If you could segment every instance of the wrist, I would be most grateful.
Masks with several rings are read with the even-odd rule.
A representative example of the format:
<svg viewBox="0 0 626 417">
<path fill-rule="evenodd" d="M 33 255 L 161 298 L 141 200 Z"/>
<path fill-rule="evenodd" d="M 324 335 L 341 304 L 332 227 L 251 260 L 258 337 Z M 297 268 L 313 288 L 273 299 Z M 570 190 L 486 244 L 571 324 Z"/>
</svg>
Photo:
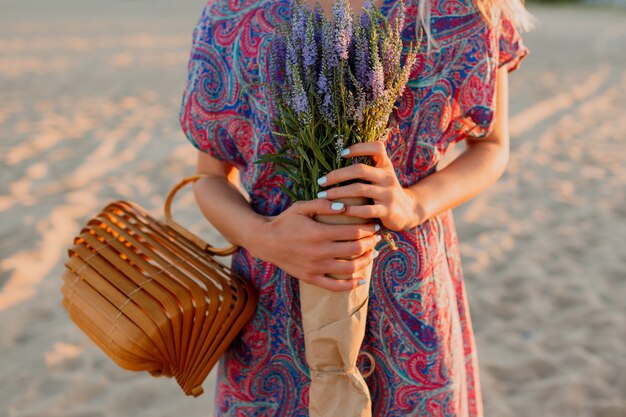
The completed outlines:
<svg viewBox="0 0 626 417">
<path fill-rule="evenodd" d="M 419 226 L 421 224 L 426 221 L 428 217 L 426 203 L 426 199 L 423 198 L 421 187 L 417 183 L 412 186 L 405 188 L 405 192 L 408 196 L 410 203 L 410 220 L 406 228 L 407 229 Z"/>
<path fill-rule="evenodd" d="M 269 232 L 269 228 L 272 217 L 264 216 L 258 214 L 252 218 L 250 224 L 249 224 L 242 228 L 244 235 L 242 238 L 243 245 L 250 254 L 257 258 L 265 260 L 262 254 L 263 252 L 263 248 L 267 247 L 270 230 Z"/>
</svg>

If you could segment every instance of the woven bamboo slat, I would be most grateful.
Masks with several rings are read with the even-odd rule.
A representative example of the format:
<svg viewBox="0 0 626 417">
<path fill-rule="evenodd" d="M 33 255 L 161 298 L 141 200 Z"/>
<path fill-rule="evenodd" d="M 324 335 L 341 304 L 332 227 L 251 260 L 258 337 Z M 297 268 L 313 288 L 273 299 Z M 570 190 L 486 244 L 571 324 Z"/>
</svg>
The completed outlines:
<svg viewBox="0 0 626 417">
<path fill-rule="evenodd" d="M 200 396 L 203 391 L 201 386 L 218 359 L 254 313 L 257 303 L 257 294 L 251 284 L 214 257 L 233 254 L 237 247 L 215 248 L 173 220 L 171 214 L 171 204 L 176 193 L 184 186 L 205 176 L 201 174 L 183 178 L 169 193 L 164 206 L 165 221 L 157 220 L 138 204 L 122 200 L 111 202 L 82 228 L 68 251 L 62 286 L 63 304 L 71 320 L 106 354 L 120 367 L 133 371 L 147 371 L 153 376 L 174 377 L 186 395 Z"/>
</svg>

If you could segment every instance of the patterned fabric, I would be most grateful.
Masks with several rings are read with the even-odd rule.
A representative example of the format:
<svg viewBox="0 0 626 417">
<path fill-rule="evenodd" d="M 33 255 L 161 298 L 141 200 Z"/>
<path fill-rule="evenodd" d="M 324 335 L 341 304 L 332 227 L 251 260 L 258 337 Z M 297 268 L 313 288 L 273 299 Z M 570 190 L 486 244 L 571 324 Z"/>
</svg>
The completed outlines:
<svg viewBox="0 0 626 417">
<path fill-rule="evenodd" d="M 393 252 L 383 239 L 376 249 L 381 253 L 374 261 L 366 335 L 362 349 L 375 357 L 375 371 L 366 379 L 372 394 L 374 416 L 483 416 L 477 358 L 452 211 L 447 211 L 410 230 L 393 233 L 399 249 Z M 179 120 L 188 139 L 197 149 L 237 166 L 255 212 L 275 216 L 286 209 L 291 202 L 278 186 L 286 180 L 267 164 L 252 164 L 260 155 L 276 151 L 279 145 L 269 130 L 270 98 L 261 83 L 267 82 L 269 46 L 277 24 L 289 18 L 289 0 L 217 0 L 206 5 L 194 31 L 187 82 Z M 443 48 L 427 55 L 421 52 L 404 95 L 398 101 L 390 122 L 393 129 L 386 147 L 401 184 L 406 187 L 432 173 L 450 145 L 469 136 L 485 136 L 493 125 L 495 69 L 503 64 L 514 71 L 528 51 L 511 22 L 506 19 L 498 29 L 488 28 L 471 0 L 434 0 L 431 20 L 433 35 Z M 241 247 L 232 258 L 233 270 L 252 281 L 261 294 L 257 312 L 219 362 L 215 409 L 218 416 L 307 416 L 309 375 L 305 362 L 297 280 L 275 266 L 254 257 Z M 403 33 L 406 53 L 410 41 L 416 42 L 417 0 L 405 0 L 408 16 Z M 396 15 L 398 0 L 386 0 L 381 11 L 390 18 Z M 371 366 L 364 355 L 358 363 L 364 372 Z"/>
</svg>

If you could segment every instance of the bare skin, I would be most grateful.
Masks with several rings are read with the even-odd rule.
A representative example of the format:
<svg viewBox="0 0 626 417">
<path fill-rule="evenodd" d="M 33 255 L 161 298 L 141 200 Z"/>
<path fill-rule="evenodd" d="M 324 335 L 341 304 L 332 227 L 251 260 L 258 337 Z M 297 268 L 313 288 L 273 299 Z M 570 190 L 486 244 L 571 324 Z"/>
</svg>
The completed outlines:
<svg viewBox="0 0 626 417">
<path fill-rule="evenodd" d="M 371 155 L 376 165 L 371 167 L 358 164 L 332 171 L 326 175 L 326 186 L 357 178 L 367 180 L 371 184 L 354 184 L 328 189 L 326 197 L 304 202 L 297 202 L 277 216 L 264 216 L 254 211 L 238 187 L 238 172 L 235 167 L 214 158 L 207 153 L 198 151 L 197 172 L 210 175 L 194 183 L 194 195 L 203 214 L 232 244 L 246 248 L 253 256 L 274 264 L 289 274 L 308 283 L 334 291 L 347 291 L 359 285 L 358 278 L 347 280 L 336 280 L 324 275 L 328 273 L 348 274 L 361 270 L 373 262 L 373 250 L 378 240 L 374 222 L 361 225 L 325 225 L 311 219 L 316 214 L 342 213 L 365 218 L 378 218 L 389 229 L 398 231 L 417 226 L 427 220 L 474 197 L 495 182 L 505 170 L 509 157 L 508 108 L 508 74 L 505 66 L 498 70 L 496 85 L 496 106 L 494 126 L 490 134 L 480 139 L 467 138 L 468 148 L 446 167 L 405 188 L 400 186 L 384 147 L 379 142 L 351 145 L 349 157 Z M 374 199 L 374 205 L 345 207 L 339 211 L 332 210 L 331 205 L 333 199 L 350 196 L 362 196 Z M 339 260 L 352 256 L 359 256 L 352 260 Z"/>
<path fill-rule="evenodd" d="M 335 0 L 306 0 L 306 2 L 312 9 L 315 3 L 319 3 L 323 10 L 325 15 L 332 21 L 332 7 Z M 349 0 L 348 3 L 353 12 L 354 15 L 358 15 L 362 9 L 365 3 L 365 0 Z M 379 11 L 382 7 L 383 1 L 381 0 L 370 1 Z"/>
</svg>

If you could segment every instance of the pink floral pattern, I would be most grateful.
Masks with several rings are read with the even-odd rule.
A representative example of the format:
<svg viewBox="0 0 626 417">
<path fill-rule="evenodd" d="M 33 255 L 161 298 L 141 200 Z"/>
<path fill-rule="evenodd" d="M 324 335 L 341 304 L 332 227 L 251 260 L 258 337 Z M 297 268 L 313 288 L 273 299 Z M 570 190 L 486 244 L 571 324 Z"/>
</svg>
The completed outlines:
<svg viewBox="0 0 626 417">
<path fill-rule="evenodd" d="M 372 394 L 374 416 L 482 416 L 482 402 L 476 350 L 452 211 L 447 211 L 410 230 L 393 233 L 399 249 L 393 252 L 383 239 L 377 248 L 381 254 L 374 262 L 366 336 L 361 349 L 375 357 L 374 372 L 366 379 Z M 263 84 L 268 78 L 269 45 L 277 25 L 288 18 L 289 0 L 217 0 L 207 4 L 194 31 L 189 64 L 189 74 L 180 112 L 181 125 L 189 141 L 198 149 L 239 168 L 243 185 L 251 197 L 251 205 L 259 214 L 277 215 L 292 203 L 279 187 L 286 179 L 274 172 L 269 164 L 252 164 L 261 155 L 276 151 L 279 145 L 269 129 L 271 101 Z M 402 186 L 409 186 L 432 173 L 450 145 L 469 136 L 484 137 L 493 126 L 495 70 L 504 64 L 512 72 L 529 52 L 512 23 L 506 18 L 498 28 L 486 26 L 472 0 L 435 0 L 432 11 L 432 34 L 443 48 L 427 55 L 422 48 L 407 88 L 390 119 L 392 130 L 386 147 Z M 275 266 L 260 260 L 241 247 L 233 257 L 232 268 L 254 283 L 261 296 L 256 313 L 219 362 L 215 405 L 217 416 L 307 416 L 309 375 L 304 355 L 297 280 Z M 407 52 L 409 42 L 416 42 L 417 1 L 404 0 L 408 11 L 403 34 Z M 393 18 L 399 0 L 385 0 L 382 12 Z M 358 364 L 365 372 L 371 365 L 364 355 Z"/>
</svg>

